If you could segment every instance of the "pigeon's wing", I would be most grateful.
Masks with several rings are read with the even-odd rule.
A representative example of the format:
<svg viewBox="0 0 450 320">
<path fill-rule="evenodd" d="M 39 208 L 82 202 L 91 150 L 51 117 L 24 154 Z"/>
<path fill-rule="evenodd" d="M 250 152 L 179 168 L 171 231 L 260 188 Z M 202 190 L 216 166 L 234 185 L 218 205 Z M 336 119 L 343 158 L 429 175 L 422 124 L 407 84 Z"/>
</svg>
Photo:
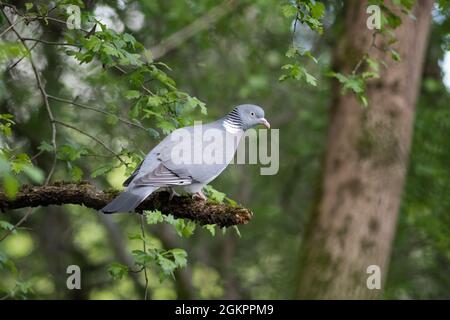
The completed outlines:
<svg viewBox="0 0 450 320">
<path fill-rule="evenodd" d="M 175 131 L 158 144 L 146 157 L 141 167 L 133 178 L 130 177 L 134 185 L 146 185 L 160 187 L 178 185 L 188 185 L 192 183 L 207 183 L 216 177 L 225 169 L 235 153 L 235 148 L 227 148 L 223 153 L 230 152 L 225 161 L 217 163 L 209 163 L 202 161 L 199 163 L 192 163 L 180 161 L 182 159 L 176 154 L 180 149 L 180 143 L 185 143 L 185 149 L 190 149 L 190 155 L 198 154 L 202 155 L 207 143 L 199 144 L 194 144 L 194 127 L 185 127 L 175 135 Z M 214 129 L 221 130 L 224 138 L 210 143 L 218 143 L 218 149 L 225 147 L 224 143 L 226 132 L 220 124 L 215 122 L 209 124 L 203 125 L 203 130 Z"/>
<path fill-rule="evenodd" d="M 123 182 L 123 186 L 126 187 L 130 184 L 133 179 L 139 174 L 141 166 L 142 166 L 143 162 L 142 160 L 141 162 L 132 174 Z"/>
<path fill-rule="evenodd" d="M 156 168 L 156 169 L 150 172 L 141 174 L 133 180 L 134 186 L 146 186 L 161 187 L 172 186 L 187 185 L 192 183 L 192 178 L 188 176 L 178 175 L 174 172 L 165 167 L 163 163 L 160 163 Z"/>
<path fill-rule="evenodd" d="M 226 148 L 227 134 L 222 125 L 217 122 L 205 124 L 202 129 L 205 132 L 210 129 L 216 129 L 222 135 L 222 139 L 212 139 L 212 141 L 197 144 L 193 142 L 196 138 L 194 134 L 194 127 L 182 128 L 186 138 L 181 141 L 174 139 L 170 141 L 165 141 L 162 146 L 158 151 L 157 158 L 165 167 L 179 176 L 186 177 L 191 177 L 193 182 L 208 183 L 220 174 L 228 165 L 232 159 L 236 149 L 237 145 L 230 148 Z M 180 161 L 181 159 L 174 150 L 177 145 L 177 152 L 181 149 L 178 143 L 186 143 L 185 149 L 190 149 L 190 156 L 201 154 L 201 158 L 200 163 L 195 163 L 194 158 L 186 160 L 192 160 L 187 162 Z M 204 152 L 206 147 L 223 152 L 224 158 L 216 162 L 207 160 L 214 160 L 208 158 L 208 152 Z"/>
</svg>

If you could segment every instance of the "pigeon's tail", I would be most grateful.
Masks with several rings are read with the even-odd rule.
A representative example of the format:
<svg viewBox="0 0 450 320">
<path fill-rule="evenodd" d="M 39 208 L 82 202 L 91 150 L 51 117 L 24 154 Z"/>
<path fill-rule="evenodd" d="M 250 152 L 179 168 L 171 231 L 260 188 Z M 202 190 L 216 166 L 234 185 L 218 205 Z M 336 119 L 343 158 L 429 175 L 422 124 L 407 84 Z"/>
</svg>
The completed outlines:
<svg viewBox="0 0 450 320">
<path fill-rule="evenodd" d="M 141 187 L 137 188 L 133 188 L 125 191 L 120 194 L 112 201 L 100 210 L 102 212 L 108 214 L 119 212 L 131 212 L 156 189 L 155 187 Z"/>
</svg>

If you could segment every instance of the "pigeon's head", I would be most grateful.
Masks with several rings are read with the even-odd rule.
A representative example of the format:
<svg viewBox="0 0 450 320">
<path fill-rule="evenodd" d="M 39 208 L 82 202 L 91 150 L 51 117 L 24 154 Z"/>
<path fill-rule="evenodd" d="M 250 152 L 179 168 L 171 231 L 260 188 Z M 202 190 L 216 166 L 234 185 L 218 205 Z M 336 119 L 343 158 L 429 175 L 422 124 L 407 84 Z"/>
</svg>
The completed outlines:
<svg viewBox="0 0 450 320">
<path fill-rule="evenodd" d="M 269 122 L 265 119 L 264 114 L 264 110 L 260 107 L 256 105 L 248 104 L 244 104 L 238 106 L 231 112 L 225 117 L 225 121 L 229 122 L 232 125 L 240 128 L 241 129 L 246 130 L 260 124 L 264 125 L 267 129 L 271 128 Z"/>
</svg>

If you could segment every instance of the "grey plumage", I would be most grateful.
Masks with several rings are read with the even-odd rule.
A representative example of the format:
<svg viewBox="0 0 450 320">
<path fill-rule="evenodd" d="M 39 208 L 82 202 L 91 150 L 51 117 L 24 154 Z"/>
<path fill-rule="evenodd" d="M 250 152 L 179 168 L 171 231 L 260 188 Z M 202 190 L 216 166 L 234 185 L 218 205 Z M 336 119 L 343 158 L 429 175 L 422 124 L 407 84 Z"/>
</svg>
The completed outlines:
<svg viewBox="0 0 450 320">
<path fill-rule="evenodd" d="M 134 188 L 125 191 L 118 195 L 116 198 L 103 208 L 100 210 L 105 213 L 124 212 L 128 212 L 133 210 L 146 198 L 157 188 L 153 187 L 142 187 L 140 188 Z"/>
<path fill-rule="evenodd" d="M 241 137 L 247 129 L 259 124 L 271 127 L 265 118 L 263 109 L 255 105 L 240 105 L 223 118 L 211 123 L 203 125 L 201 129 L 206 133 L 209 129 L 221 135 L 222 139 L 212 139 L 209 145 L 205 145 L 196 143 L 196 133 L 199 127 L 194 126 L 177 129 L 164 139 L 152 150 L 148 154 L 132 175 L 124 182 L 125 190 L 110 203 L 100 210 L 105 213 L 124 212 L 133 211 L 141 202 L 157 189 L 162 187 L 166 188 L 183 187 L 187 191 L 205 199 L 201 189 L 218 176 L 227 166 L 233 158 Z M 181 147 L 194 157 L 204 153 L 208 147 L 217 150 L 223 149 L 223 161 L 217 163 L 206 161 L 202 157 L 201 162 L 184 162 L 175 156 L 175 149 Z M 233 146 L 225 145 L 224 141 L 233 141 Z M 183 139 L 181 145 L 178 136 Z"/>
</svg>

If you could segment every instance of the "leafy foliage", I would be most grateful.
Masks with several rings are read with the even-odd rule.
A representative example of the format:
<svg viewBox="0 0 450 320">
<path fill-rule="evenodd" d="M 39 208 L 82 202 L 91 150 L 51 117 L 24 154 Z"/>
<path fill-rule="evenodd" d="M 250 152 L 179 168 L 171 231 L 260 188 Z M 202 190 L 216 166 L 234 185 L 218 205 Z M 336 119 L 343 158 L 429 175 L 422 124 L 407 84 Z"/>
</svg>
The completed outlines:
<svg viewBox="0 0 450 320">
<path fill-rule="evenodd" d="M 402 59 L 397 51 L 391 46 L 397 42 L 394 30 L 401 24 L 402 18 L 401 16 L 385 4 L 383 0 L 370 0 L 369 5 L 376 5 L 380 8 L 381 18 L 381 29 L 373 31 L 373 39 L 371 45 L 356 64 L 351 74 L 347 75 L 337 72 L 329 72 L 328 76 L 335 78 L 342 84 L 342 94 L 349 92 L 354 94 L 363 107 L 367 107 L 369 103 L 366 93 L 366 85 L 368 80 L 375 78 L 379 78 L 380 64 L 386 65 L 386 62 L 371 57 L 370 52 L 373 49 L 389 53 L 393 61 L 398 62 Z M 406 16 L 410 19 L 414 19 L 410 11 L 415 1 L 403 0 L 393 1 L 394 6 L 399 8 L 402 14 Z M 388 44 L 386 47 L 378 47 L 376 44 L 376 39 L 378 35 L 382 36 L 384 41 Z"/>
<path fill-rule="evenodd" d="M 279 81 L 283 81 L 289 79 L 293 79 L 312 86 L 317 86 L 317 79 L 307 71 L 305 67 L 300 63 L 301 57 L 308 57 L 317 64 L 318 60 L 311 54 L 311 52 L 299 47 L 295 40 L 296 31 L 299 24 L 305 24 L 312 30 L 320 34 L 323 34 L 323 25 L 321 21 L 325 14 L 325 7 L 322 2 L 313 0 L 297 0 L 289 3 L 282 7 L 282 12 L 286 18 L 294 18 L 293 27 L 292 44 L 286 53 L 286 57 L 294 62 L 282 66 L 282 70 L 287 71 L 279 77 Z"/>
<path fill-rule="evenodd" d="M 164 135 L 206 113 L 204 101 L 208 101 L 208 119 L 217 119 L 233 105 L 247 100 L 263 105 L 272 124 L 282 129 L 280 174 L 272 178 L 258 176 L 257 166 L 232 166 L 213 185 L 220 190 L 227 190 L 227 195 L 211 187 L 205 188 L 209 201 L 234 203 L 238 201 L 253 209 L 255 217 L 236 242 L 236 231 L 219 230 L 213 225 L 202 226 L 205 232 L 195 232 L 190 221 L 178 221 L 154 212 L 146 214 L 146 250 L 142 249 L 143 239 L 138 223 L 128 215 L 114 216 L 114 222 L 124 234 L 132 234 L 131 239 L 118 237 L 125 249 L 139 265 L 127 265 L 121 260 L 108 226 L 85 208 L 74 206 L 40 209 L 25 223 L 33 232 L 20 228 L 0 244 L 0 298 L 74 298 L 66 288 L 64 268 L 55 272 L 46 264 L 49 256 L 64 265 L 76 262 L 83 270 L 83 294 L 89 299 L 125 299 L 142 298 L 143 273 L 135 276 L 144 266 L 148 272 L 150 295 L 157 300 L 184 297 L 182 278 L 175 286 L 172 275 L 183 267 L 199 298 L 223 298 L 232 293 L 238 297 L 287 299 L 294 288 L 299 238 L 303 235 L 319 184 L 330 101 L 331 81 L 338 81 L 346 93 L 356 95 L 364 106 L 365 86 L 383 70 L 383 61 L 372 61 L 371 51 L 361 53 L 361 66 L 353 73 L 323 77 L 330 64 L 330 55 L 339 38 L 340 2 L 310 1 L 239 1 L 238 8 L 182 42 L 161 58 L 154 59 L 153 55 L 166 39 L 198 20 L 218 5 L 218 1 L 140 1 L 121 6 L 121 2 L 91 1 L 87 8 L 82 0 L 66 0 L 49 3 L 34 0 L 17 8 L 28 22 L 16 24 L 20 34 L 60 45 L 37 43 L 27 40 L 31 55 L 10 31 L 4 34 L 0 43 L 0 61 L 2 72 L 0 79 L 0 148 L 0 185 L 13 195 L 22 183 L 43 183 L 42 177 L 50 172 L 55 151 L 58 158 L 52 180 L 96 179 L 98 186 L 119 188 L 125 177 L 134 170 L 148 150 Z M 449 183 L 445 170 L 448 159 L 445 147 L 448 97 L 444 95 L 438 66 L 425 65 L 424 74 L 438 76 L 423 83 L 411 164 L 387 286 L 386 298 L 444 298 L 448 296 L 448 280 L 443 271 L 448 269 L 448 227 L 446 193 Z M 103 142 L 109 150 L 81 132 L 57 124 L 57 148 L 52 145 L 51 126 L 30 65 L 30 56 L 34 60 L 49 95 L 66 101 L 48 98 L 55 119 L 73 126 Z M 383 9 L 383 28 L 377 36 L 393 42 L 393 27 L 409 18 L 408 1 L 394 1 L 405 8 L 402 16 L 396 17 Z M 65 9 L 70 3 L 81 6 L 82 30 L 68 30 L 65 24 L 45 18 L 49 15 L 64 22 L 68 17 Z M 435 29 L 431 38 L 429 54 L 434 62 L 443 59 L 442 50 L 450 48 L 448 37 Z M 433 26 L 448 30 L 448 1 L 438 1 Z M 23 213 L 0 216 L 0 236 L 11 229 Z M 310 48 L 303 48 L 304 30 L 312 30 L 315 40 Z M 168 226 L 172 232 L 170 241 L 153 231 Z M 390 46 L 385 48 L 394 60 L 402 59 Z M 27 234 L 36 245 L 34 249 L 20 238 Z M 26 171 L 30 169 L 39 172 L 35 181 Z M 111 279 L 104 277 L 106 265 Z M 2 16 L 2 33 L 7 23 Z M 336 19 L 331 28 L 325 24 Z"/>
</svg>

